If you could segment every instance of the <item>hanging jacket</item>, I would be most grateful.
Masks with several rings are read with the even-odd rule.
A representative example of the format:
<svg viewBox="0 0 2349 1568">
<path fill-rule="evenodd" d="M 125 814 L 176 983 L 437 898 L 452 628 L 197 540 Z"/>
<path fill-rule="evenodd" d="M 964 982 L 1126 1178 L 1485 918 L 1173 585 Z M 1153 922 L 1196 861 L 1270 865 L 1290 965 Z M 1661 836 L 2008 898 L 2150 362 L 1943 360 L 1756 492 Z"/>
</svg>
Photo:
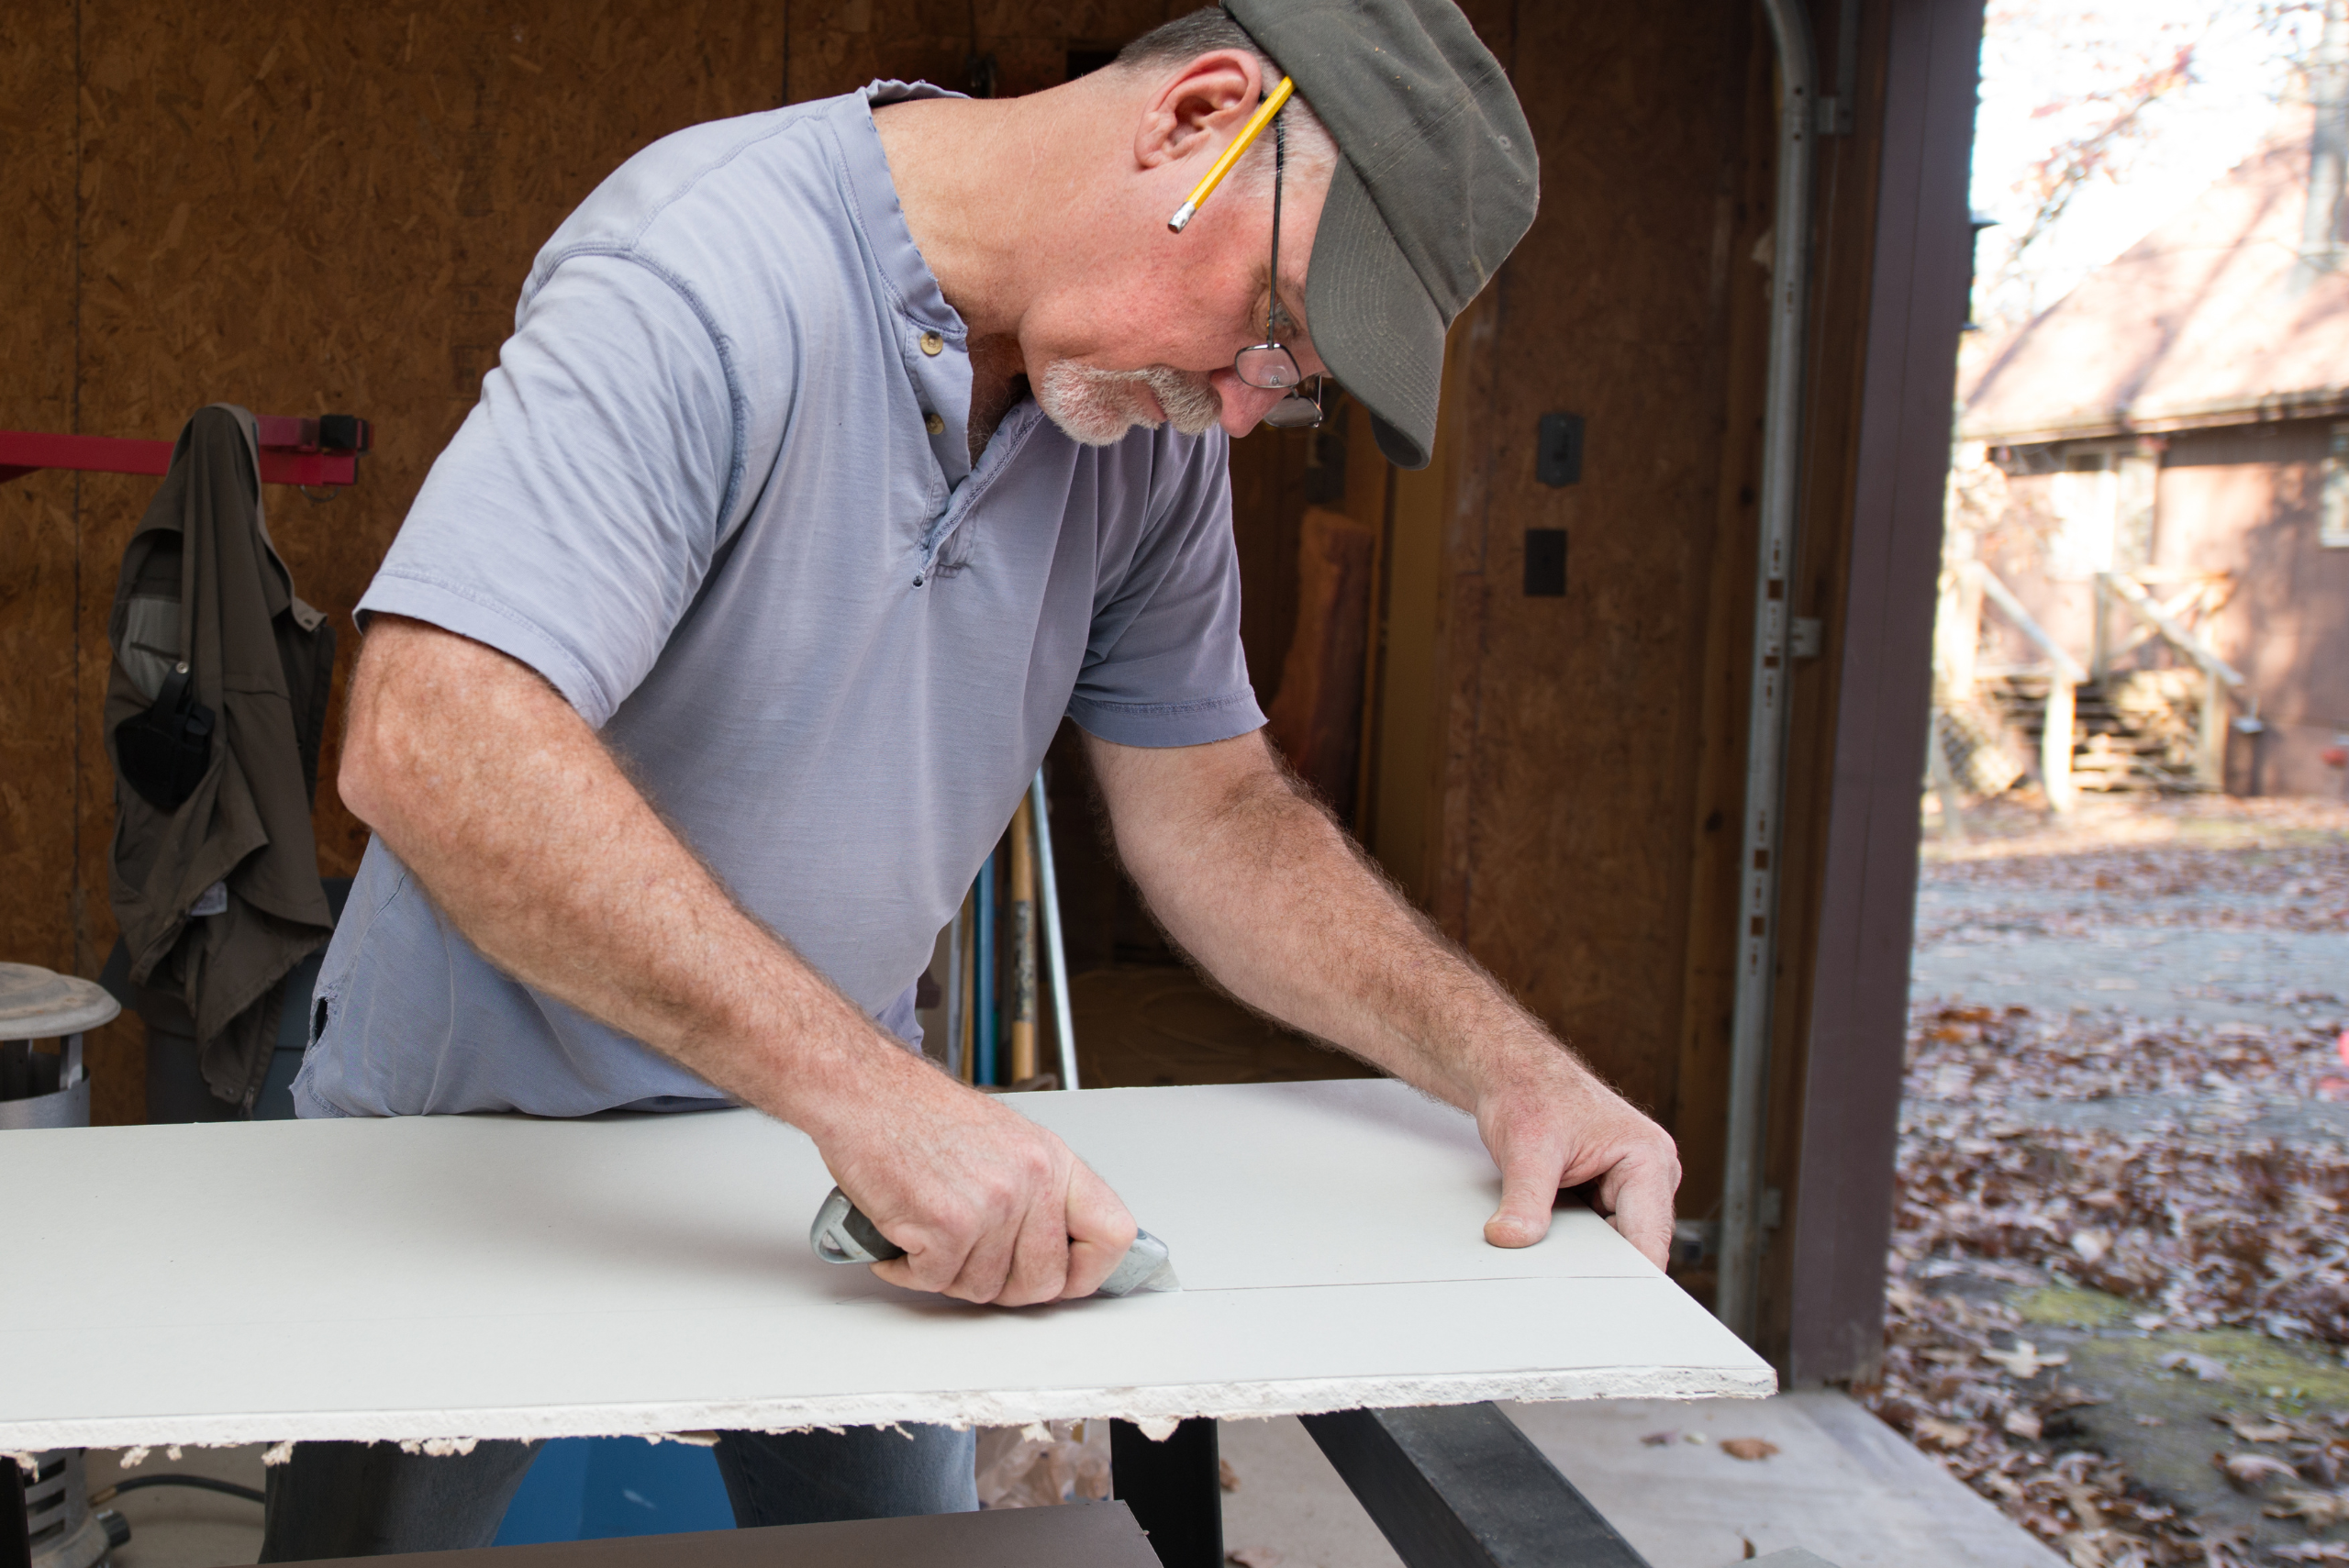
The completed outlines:
<svg viewBox="0 0 2349 1568">
<path fill-rule="evenodd" d="M 267 536 L 260 496 L 258 443 L 252 415 L 241 407 L 216 404 L 198 412 L 178 436 L 168 473 L 126 549 L 108 628 L 114 651 L 103 726 L 117 780 L 117 823 L 110 853 L 111 901 L 123 932 L 142 1014 L 196 1038 L 202 1073 L 215 1096 L 250 1108 L 267 1072 L 287 973 L 328 939 L 332 921 L 317 867 L 311 813 L 334 651 L 334 633 L 322 614 L 295 595 L 290 574 Z"/>
</svg>

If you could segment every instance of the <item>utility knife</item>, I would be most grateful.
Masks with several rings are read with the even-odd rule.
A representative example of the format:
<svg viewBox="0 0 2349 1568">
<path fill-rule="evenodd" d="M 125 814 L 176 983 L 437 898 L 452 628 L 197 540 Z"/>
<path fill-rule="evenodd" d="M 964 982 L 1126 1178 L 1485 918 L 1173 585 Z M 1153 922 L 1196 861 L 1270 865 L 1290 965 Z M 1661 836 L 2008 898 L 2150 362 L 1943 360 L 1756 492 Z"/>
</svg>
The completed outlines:
<svg viewBox="0 0 2349 1568">
<path fill-rule="evenodd" d="M 810 1231 L 811 1244 L 819 1259 L 833 1264 L 869 1263 L 903 1257 L 905 1251 L 887 1240 L 841 1188 L 835 1185 L 820 1207 Z M 1133 1245 L 1094 1294 L 1112 1297 L 1145 1292 L 1180 1290 L 1166 1244 L 1148 1232 L 1138 1230 Z"/>
</svg>

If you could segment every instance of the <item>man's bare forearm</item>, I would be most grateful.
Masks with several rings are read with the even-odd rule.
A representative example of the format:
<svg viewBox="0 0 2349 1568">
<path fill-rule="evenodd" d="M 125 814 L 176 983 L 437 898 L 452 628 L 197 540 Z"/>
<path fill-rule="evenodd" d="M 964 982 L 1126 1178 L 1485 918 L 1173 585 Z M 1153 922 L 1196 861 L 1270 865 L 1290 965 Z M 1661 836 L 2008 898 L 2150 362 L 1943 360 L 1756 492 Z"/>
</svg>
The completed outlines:
<svg viewBox="0 0 2349 1568">
<path fill-rule="evenodd" d="M 1095 742 L 1091 752 L 1110 800 L 1120 856 L 1168 934 L 1224 986 L 1252 1006 L 1464 1106 L 1491 1077 L 1529 1051 L 1553 1060 L 1562 1051 L 1539 1025 L 1416 912 L 1321 810 L 1298 794 L 1257 735 L 1186 752 L 1149 754 Z"/>
<path fill-rule="evenodd" d="M 895 1057 L 864 1015 L 747 913 L 652 809 L 575 711 L 533 671 L 486 647 L 421 623 L 378 617 L 371 628 L 353 684 L 340 784 L 346 804 L 380 834 L 470 941 L 503 971 L 673 1057 L 728 1093 L 805 1127 L 822 1117 L 821 1106 Z"/>
</svg>

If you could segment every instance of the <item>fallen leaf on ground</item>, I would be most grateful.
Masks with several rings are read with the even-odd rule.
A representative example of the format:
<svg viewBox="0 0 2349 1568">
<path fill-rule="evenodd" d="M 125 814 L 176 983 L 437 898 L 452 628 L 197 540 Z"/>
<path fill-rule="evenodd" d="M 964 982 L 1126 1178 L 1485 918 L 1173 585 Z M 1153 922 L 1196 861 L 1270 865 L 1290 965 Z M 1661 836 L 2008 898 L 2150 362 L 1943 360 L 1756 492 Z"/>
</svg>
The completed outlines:
<svg viewBox="0 0 2349 1568">
<path fill-rule="evenodd" d="M 1222 1491 L 1229 1493 L 1237 1492 L 1241 1486 L 1240 1477 L 1229 1460 L 1219 1457 L 1218 1462 L 1219 1484 Z"/>
<path fill-rule="evenodd" d="M 2225 1364 L 2213 1358 L 2192 1351 L 2174 1351 L 2163 1356 L 2157 1364 L 2165 1370 L 2188 1372 L 2199 1380 L 2208 1382 L 2231 1382 L 2231 1373 Z"/>
<path fill-rule="evenodd" d="M 2087 1545 L 2094 1551 L 2093 1539 L 2106 1529 L 2105 1520 L 2095 1496 L 2087 1487 L 2076 1482 L 2066 1482 L 2058 1477 L 2058 1488 L 2079 1524 L 2074 1545 Z"/>
<path fill-rule="evenodd" d="M 1736 1459 L 1745 1461 L 1763 1461 L 1781 1451 L 1776 1445 L 1760 1438 L 1736 1438 L 1723 1440 L 1719 1446 L 1724 1452 Z"/>
<path fill-rule="evenodd" d="M 1227 1552 L 1224 1562 L 1237 1568 L 1274 1568 L 1283 1561 L 1282 1554 L 1271 1547 L 1248 1547 L 1232 1550 Z"/>
<path fill-rule="evenodd" d="M 1666 1446 L 1679 1440 L 1681 1434 L 1676 1430 L 1663 1430 L 1644 1435 L 1639 1440 L 1643 1446 L 1653 1447 Z"/>
<path fill-rule="evenodd" d="M 2141 1427 L 2156 1428 L 2166 1426 L 2165 1418 L 2159 1416 L 2139 1415 L 2133 1418 L 2135 1423 Z"/>
<path fill-rule="evenodd" d="M 2300 1518 L 2311 1530 L 2327 1529 L 2349 1517 L 2349 1495 L 2300 1488 L 2284 1490 L 2264 1511 L 2270 1517 L 2280 1518 Z"/>
<path fill-rule="evenodd" d="M 2032 1442 L 2039 1440 L 2043 1431 L 2043 1420 L 2035 1411 L 2020 1407 L 2009 1411 L 2003 1418 L 2003 1429 L 2012 1435 Z"/>
<path fill-rule="evenodd" d="M 2068 1355 L 2061 1351 L 2049 1356 L 2040 1354 L 2031 1341 L 2021 1341 L 2011 1351 L 1986 1350 L 1980 1352 L 1983 1359 L 1999 1365 L 2018 1378 L 2031 1380 L 2045 1368 L 2067 1364 Z"/>
<path fill-rule="evenodd" d="M 2241 1440 L 2256 1443 L 2280 1442 L 2293 1439 L 2297 1435 L 2290 1427 L 2273 1421 L 2265 1421 L 2240 1415 L 2225 1415 L 2212 1418 L 2232 1431 Z"/>
<path fill-rule="evenodd" d="M 1914 1430 L 1919 1438 L 1953 1451 L 1964 1449 L 1971 1443 L 1976 1434 L 1976 1429 L 1965 1423 L 1929 1417 L 1916 1420 Z"/>
<path fill-rule="evenodd" d="M 2312 1563 L 2349 1563 L 2349 1543 L 2329 1542 L 2310 1542 L 2294 1546 L 2270 1549 L 2273 1555 L 2288 1562 Z"/>
<path fill-rule="evenodd" d="M 2268 1455 L 2254 1453 L 2232 1454 L 2214 1453 L 2211 1462 L 2224 1473 L 2231 1483 L 2243 1489 L 2255 1489 L 2272 1480 L 2299 1477 L 2293 1466 Z"/>
</svg>

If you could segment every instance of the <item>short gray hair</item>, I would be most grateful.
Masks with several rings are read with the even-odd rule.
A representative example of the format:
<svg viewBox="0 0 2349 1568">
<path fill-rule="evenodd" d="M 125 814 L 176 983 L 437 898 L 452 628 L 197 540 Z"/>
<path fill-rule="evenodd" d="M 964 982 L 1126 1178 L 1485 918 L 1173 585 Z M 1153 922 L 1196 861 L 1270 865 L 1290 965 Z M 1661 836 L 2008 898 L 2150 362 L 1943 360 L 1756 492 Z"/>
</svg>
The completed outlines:
<svg viewBox="0 0 2349 1568">
<path fill-rule="evenodd" d="M 1172 19 L 1126 44 L 1114 60 L 1114 68 L 1142 73 L 1168 70 L 1209 53 L 1236 50 L 1257 57 L 1269 86 L 1286 73 L 1220 6 L 1211 6 Z M 1293 96 L 1278 119 L 1286 139 L 1285 157 L 1294 172 L 1309 178 L 1322 177 L 1333 168 L 1338 155 L 1334 141 L 1302 95 Z M 1230 176 L 1255 194 L 1269 191 L 1274 174 L 1273 138 L 1262 136 Z"/>
</svg>

